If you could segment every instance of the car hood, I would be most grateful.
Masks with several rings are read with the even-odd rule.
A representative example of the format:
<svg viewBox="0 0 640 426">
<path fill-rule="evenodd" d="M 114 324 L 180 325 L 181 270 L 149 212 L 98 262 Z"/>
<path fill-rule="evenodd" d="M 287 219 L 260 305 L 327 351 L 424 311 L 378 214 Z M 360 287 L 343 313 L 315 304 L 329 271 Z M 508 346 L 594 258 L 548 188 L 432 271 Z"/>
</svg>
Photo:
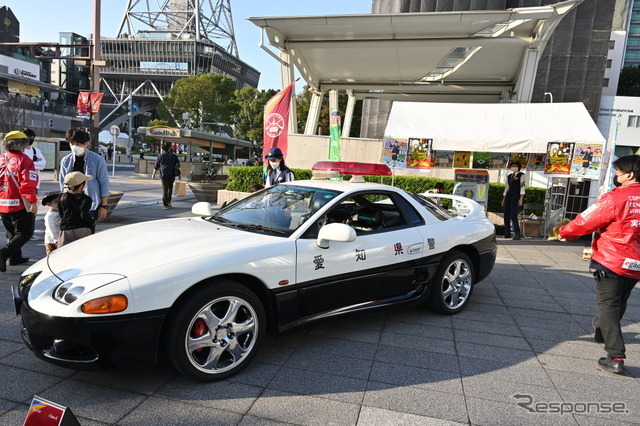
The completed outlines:
<svg viewBox="0 0 640 426">
<path fill-rule="evenodd" d="M 158 266 L 180 261 L 184 259 L 208 255 L 218 252 L 227 252 L 241 247 L 254 246 L 283 237 L 278 237 L 240 230 L 224 226 L 198 218 L 179 218 L 146 222 L 120 227 L 94 234 L 53 251 L 47 259 L 50 270 L 62 280 L 87 273 L 114 273 L 129 276 Z"/>
</svg>

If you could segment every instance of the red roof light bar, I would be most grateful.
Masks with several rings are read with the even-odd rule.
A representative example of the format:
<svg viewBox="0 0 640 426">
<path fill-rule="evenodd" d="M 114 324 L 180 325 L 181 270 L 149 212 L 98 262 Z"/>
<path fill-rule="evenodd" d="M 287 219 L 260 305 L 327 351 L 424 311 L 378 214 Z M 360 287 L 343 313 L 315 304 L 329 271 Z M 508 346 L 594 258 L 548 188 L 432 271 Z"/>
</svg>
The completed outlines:
<svg viewBox="0 0 640 426">
<path fill-rule="evenodd" d="M 333 161 L 319 161 L 314 164 L 312 171 L 318 170 L 321 171 L 338 171 L 342 175 L 358 175 L 381 176 L 391 176 L 392 173 L 390 168 L 386 165 L 382 164 L 353 162 Z"/>
</svg>

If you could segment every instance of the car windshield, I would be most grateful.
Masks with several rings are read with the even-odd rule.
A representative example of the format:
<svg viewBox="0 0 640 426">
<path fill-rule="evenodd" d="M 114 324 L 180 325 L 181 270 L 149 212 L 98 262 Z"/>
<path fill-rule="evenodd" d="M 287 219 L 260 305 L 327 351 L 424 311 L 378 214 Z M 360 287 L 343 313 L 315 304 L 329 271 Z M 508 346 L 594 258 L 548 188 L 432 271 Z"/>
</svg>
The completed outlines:
<svg viewBox="0 0 640 426">
<path fill-rule="evenodd" d="M 260 191 L 225 207 L 211 219 L 224 225 L 233 226 L 253 232 L 263 232 L 278 235 L 289 236 L 312 216 L 317 211 L 341 193 L 341 192 L 323 189 L 289 185 L 276 185 Z"/>
</svg>

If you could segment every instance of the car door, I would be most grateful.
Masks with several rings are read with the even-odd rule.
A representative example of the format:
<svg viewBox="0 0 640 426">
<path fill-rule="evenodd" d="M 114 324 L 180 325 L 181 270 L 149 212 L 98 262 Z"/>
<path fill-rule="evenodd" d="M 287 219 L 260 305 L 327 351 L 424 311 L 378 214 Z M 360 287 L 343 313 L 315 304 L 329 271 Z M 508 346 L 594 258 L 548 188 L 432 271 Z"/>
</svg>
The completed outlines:
<svg viewBox="0 0 640 426">
<path fill-rule="evenodd" d="M 423 225 L 422 219 L 415 211 L 407 213 L 406 208 L 413 208 L 395 192 L 374 191 L 358 193 L 342 200 L 314 225 L 317 229 L 327 222 L 345 222 L 356 230 L 356 240 L 351 242 L 331 242 L 329 248 L 323 249 L 316 244 L 316 233 L 308 233 L 296 242 L 297 251 L 296 266 L 297 295 L 300 315 L 304 317 L 347 307 L 358 308 L 362 304 L 382 303 L 392 298 L 406 298 L 414 296 L 427 279 L 422 261 L 424 254 L 424 240 L 417 228 Z"/>
</svg>

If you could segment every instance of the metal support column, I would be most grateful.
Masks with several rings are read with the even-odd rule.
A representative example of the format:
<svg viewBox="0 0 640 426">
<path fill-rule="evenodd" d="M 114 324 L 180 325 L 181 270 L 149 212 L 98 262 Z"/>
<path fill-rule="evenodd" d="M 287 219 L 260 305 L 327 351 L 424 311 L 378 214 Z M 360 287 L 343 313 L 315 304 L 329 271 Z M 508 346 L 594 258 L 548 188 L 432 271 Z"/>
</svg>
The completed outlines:
<svg viewBox="0 0 640 426">
<path fill-rule="evenodd" d="M 281 74 L 282 90 L 294 82 L 294 69 L 289 52 L 280 51 L 281 67 Z M 297 133 L 297 114 L 295 94 L 295 89 L 291 98 L 288 128 L 289 133 Z"/>
<path fill-rule="evenodd" d="M 314 91 L 311 98 L 309 110 L 304 133 L 306 135 L 312 135 L 316 134 L 321 108 L 324 92 L 316 92 Z"/>
<path fill-rule="evenodd" d="M 348 96 L 348 100 L 344 118 L 342 132 L 342 137 L 347 139 L 350 135 L 350 130 L 352 122 L 355 105 L 356 100 L 355 95 L 353 90 L 348 90 L 347 92 Z"/>
</svg>

